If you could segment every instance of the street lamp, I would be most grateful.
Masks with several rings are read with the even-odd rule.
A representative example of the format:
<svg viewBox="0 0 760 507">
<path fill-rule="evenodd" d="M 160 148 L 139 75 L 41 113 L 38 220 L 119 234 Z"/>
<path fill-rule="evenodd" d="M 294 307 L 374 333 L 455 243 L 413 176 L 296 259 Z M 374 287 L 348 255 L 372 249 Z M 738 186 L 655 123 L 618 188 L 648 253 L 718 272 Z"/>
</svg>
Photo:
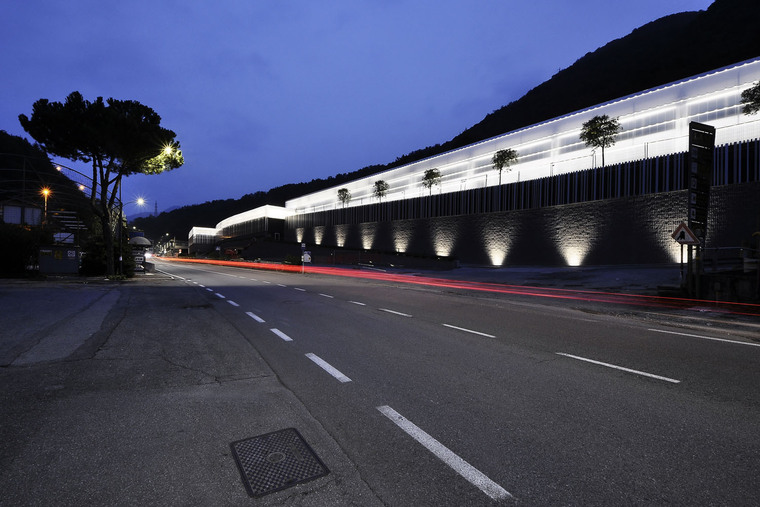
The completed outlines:
<svg viewBox="0 0 760 507">
<path fill-rule="evenodd" d="M 47 221 L 48 198 L 51 193 L 51 189 L 47 187 L 43 187 L 40 191 L 44 198 L 44 206 L 43 225 L 46 225 Z"/>
<path fill-rule="evenodd" d="M 139 206 L 145 205 L 145 200 L 141 197 L 136 199 L 136 200 L 125 203 L 121 200 L 121 186 L 119 189 L 119 202 L 120 206 L 119 221 L 119 274 L 123 276 L 123 250 L 122 252 L 123 236 L 122 225 L 124 217 L 123 212 L 124 205 L 132 204 L 136 204 Z"/>
</svg>

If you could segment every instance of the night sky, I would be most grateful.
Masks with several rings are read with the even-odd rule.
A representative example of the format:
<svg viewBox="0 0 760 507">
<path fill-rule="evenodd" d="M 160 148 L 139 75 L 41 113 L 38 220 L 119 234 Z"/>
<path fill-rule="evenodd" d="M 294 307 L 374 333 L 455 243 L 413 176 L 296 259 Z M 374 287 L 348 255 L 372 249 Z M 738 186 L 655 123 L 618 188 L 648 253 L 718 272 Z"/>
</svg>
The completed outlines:
<svg viewBox="0 0 760 507">
<path fill-rule="evenodd" d="M 235 0 L 207 1 L 7 0 L 0 16 L 2 59 L 0 129 L 31 140 L 18 123 L 18 114 L 31 115 L 33 102 L 41 98 L 62 102 L 71 91 L 80 91 L 88 101 L 99 97 L 138 101 L 160 114 L 163 126 L 176 132 L 186 161 L 183 167 L 158 176 L 133 176 L 125 179 L 124 201 L 145 197 L 151 211 L 215 200 L 233 198 L 278 186 L 353 171 L 368 165 L 388 163 L 409 152 L 450 139 L 592 51 L 642 25 L 669 14 L 707 9 L 712 0 L 639 0 L 635 2 L 534 0 L 530 1 L 464 0 L 413 1 L 409 0 Z M 56 160 L 87 173 L 89 166 Z"/>
</svg>

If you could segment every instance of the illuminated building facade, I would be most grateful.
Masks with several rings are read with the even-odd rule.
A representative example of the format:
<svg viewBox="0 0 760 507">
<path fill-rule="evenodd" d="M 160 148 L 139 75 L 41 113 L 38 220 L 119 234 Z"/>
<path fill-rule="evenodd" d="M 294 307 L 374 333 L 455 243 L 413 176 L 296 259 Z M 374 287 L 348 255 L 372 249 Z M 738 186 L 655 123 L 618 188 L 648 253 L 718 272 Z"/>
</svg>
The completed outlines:
<svg viewBox="0 0 760 507">
<path fill-rule="evenodd" d="M 288 209 L 276 206 L 266 205 L 227 218 L 218 223 L 215 228 L 199 227 L 193 227 L 188 236 L 188 245 L 190 253 L 202 253 L 213 249 L 225 240 L 244 237 L 249 238 L 261 237 L 277 239 L 281 239 L 284 231 L 285 219 L 294 213 Z"/>
<path fill-rule="evenodd" d="M 338 200 L 338 186 L 293 199 L 277 211 L 285 222 L 284 239 L 293 242 L 423 256 L 455 257 L 463 262 L 483 264 L 603 264 L 627 262 L 673 262 L 680 249 L 668 234 L 686 217 L 685 169 L 689 122 L 706 123 L 716 128 L 716 144 L 707 245 L 741 241 L 740 234 L 752 234 L 760 207 L 760 115 L 743 115 L 740 94 L 760 79 L 760 59 L 755 59 L 651 89 L 501 135 L 484 141 L 341 185 L 352 194 L 349 202 Z M 617 118 L 623 130 L 604 154 L 605 167 L 601 167 L 601 152 L 592 150 L 579 139 L 583 122 L 601 115 Z M 515 149 L 519 160 L 500 176 L 491 163 L 496 150 Z M 251 219 L 238 214 L 217 225 L 212 236 L 220 239 L 234 225 Z M 435 167 L 441 174 L 440 184 L 428 189 L 421 184 L 424 172 Z M 374 181 L 388 182 L 389 190 L 380 202 L 373 195 Z M 212 232 L 193 229 L 196 237 L 210 238 Z"/>
</svg>

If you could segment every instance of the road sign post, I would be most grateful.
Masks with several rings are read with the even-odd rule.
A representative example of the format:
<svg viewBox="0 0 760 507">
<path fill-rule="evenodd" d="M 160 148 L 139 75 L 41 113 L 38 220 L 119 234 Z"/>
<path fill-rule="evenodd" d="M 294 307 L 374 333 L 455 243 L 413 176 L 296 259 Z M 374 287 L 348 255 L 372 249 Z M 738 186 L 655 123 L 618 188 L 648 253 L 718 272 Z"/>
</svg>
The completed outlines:
<svg viewBox="0 0 760 507">
<path fill-rule="evenodd" d="M 307 251 L 306 248 L 306 243 L 302 243 L 301 245 L 302 253 L 301 257 L 302 267 L 302 275 L 305 271 L 305 264 L 307 263 L 311 263 L 312 261 L 312 256 L 311 251 Z"/>
<path fill-rule="evenodd" d="M 693 273 L 691 261 L 692 257 L 692 246 L 699 245 L 700 241 L 696 234 L 695 234 L 685 222 L 681 222 L 681 223 L 672 234 L 671 237 L 680 244 L 681 251 L 681 255 L 680 259 L 681 263 L 681 281 L 683 286 L 684 281 L 683 258 L 683 246 L 687 244 L 688 258 L 687 278 L 686 280 L 688 292 L 691 296 Z"/>
<path fill-rule="evenodd" d="M 695 122 L 689 122 L 689 152 L 687 166 L 688 200 L 688 227 L 698 239 L 698 243 L 688 243 L 689 283 L 689 295 L 700 297 L 700 278 L 703 270 L 702 253 L 705 245 L 709 199 L 709 195 L 713 166 L 715 139 L 715 127 Z M 696 247 L 696 255 L 692 256 L 692 247 Z"/>
</svg>

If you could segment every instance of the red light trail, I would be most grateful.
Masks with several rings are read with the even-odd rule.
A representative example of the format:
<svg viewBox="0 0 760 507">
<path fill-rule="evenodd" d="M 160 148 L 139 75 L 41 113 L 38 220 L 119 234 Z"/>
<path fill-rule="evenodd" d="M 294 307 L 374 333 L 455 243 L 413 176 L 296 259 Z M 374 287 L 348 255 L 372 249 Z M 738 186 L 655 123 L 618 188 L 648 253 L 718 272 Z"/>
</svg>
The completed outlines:
<svg viewBox="0 0 760 507">
<path fill-rule="evenodd" d="M 241 268 L 297 273 L 308 273 L 402 283 L 445 288 L 569 300 L 616 304 L 631 306 L 663 308 L 687 310 L 696 308 L 700 311 L 706 311 L 725 314 L 760 316 L 760 304 L 741 303 L 670 297 L 615 293 L 575 289 L 567 289 L 501 284 L 490 282 L 480 282 L 379 272 L 365 271 L 347 268 L 293 265 L 200 259 L 161 258 L 161 260 L 199 264 L 208 264 Z"/>
</svg>

